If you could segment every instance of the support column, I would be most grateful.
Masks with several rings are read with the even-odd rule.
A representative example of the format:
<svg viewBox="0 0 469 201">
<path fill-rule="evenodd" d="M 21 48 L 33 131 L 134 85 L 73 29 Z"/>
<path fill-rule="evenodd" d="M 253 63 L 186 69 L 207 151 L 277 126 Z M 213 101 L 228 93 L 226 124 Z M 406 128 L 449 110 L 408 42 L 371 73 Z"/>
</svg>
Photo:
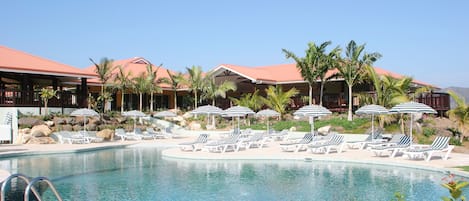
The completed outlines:
<svg viewBox="0 0 469 201">
<path fill-rule="evenodd" d="M 88 91 L 87 82 L 87 78 L 81 78 L 81 92 L 80 96 L 81 102 L 80 101 L 79 107 L 83 108 L 87 107 L 88 103 L 87 104 Z"/>
</svg>

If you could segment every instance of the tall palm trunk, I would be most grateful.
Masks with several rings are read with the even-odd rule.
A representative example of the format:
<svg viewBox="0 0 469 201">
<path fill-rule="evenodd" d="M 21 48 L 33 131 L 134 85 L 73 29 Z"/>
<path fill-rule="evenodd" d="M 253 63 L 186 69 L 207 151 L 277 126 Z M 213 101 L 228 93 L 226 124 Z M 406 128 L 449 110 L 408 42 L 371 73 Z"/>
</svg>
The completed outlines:
<svg viewBox="0 0 469 201">
<path fill-rule="evenodd" d="M 352 121 L 353 120 L 352 107 L 352 103 L 353 99 L 352 94 L 352 87 L 350 84 L 348 87 L 348 94 L 349 92 L 348 97 L 349 101 L 348 110 L 348 118 L 347 116 L 348 121 Z"/>
<path fill-rule="evenodd" d="M 313 88 L 311 83 L 309 86 L 309 105 L 312 105 L 312 101 L 313 97 L 312 98 L 313 92 Z"/>
<path fill-rule="evenodd" d="M 320 105 L 323 106 L 323 96 L 324 86 L 324 82 L 321 81 L 320 90 Z"/>
<path fill-rule="evenodd" d="M 143 93 L 139 93 L 139 110 L 142 111 L 143 106 L 142 102 L 143 104 L 142 98 L 143 100 Z"/>
<path fill-rule="evenodd" d="M 194 90 L 194 109 L 197 109 L 198 103 L 198 95 L 197 90 Z"/>
<path fill-rule="evenodd" d="M 125 94 L 123 89 L 122 91 L 121 98 L 122 102 L 121 103 L 121 113 L 125 112 L 124 111 L 124 105 L 125 103 L 124 98 Z"/>
<path fill-rule="evenodd" d="M 150 95 L 150 112 L 153 112 L 153 108 L 154 110 L 153 105 L 154 100 L 153 97 L 153 92 L 151 92 Z"/>
<path fill-rule="evenodd" d="M 174 109 L 177 109 L 177 92 L 175 89 L 174 94 Z"/>
</svg>

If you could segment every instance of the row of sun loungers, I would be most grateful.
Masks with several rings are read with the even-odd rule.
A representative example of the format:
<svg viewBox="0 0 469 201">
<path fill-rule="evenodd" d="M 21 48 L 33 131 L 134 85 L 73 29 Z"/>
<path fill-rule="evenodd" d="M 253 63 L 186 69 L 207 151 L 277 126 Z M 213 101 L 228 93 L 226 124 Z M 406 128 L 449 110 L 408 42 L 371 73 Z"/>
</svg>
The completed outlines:
<svg viewBox="0 0 469 201">
<path fill-rule="evenodd" d="M 95 132 L 89 132 L 81 131 L 77 132 L 67 131 L 60 131 L 55 133 L 55 136 L 57 136 L 58 142 L 62 144 L 88 144 L 94 142 L 102 142 L 103 138 L 96 137 Z"/>
<path fill-rule="evenodd" d="M 250 134 L 238 132 L 237 133 L 233 132 L 226 137 L 218 140 L 212 141 L 207 141 L 208 135 L 206 134 L 202 134 L 193 142 L 188 142 L 179 144 L 180 149 L 183 151 L 196 151 L 204 149 L 209 152 L 213 152 L 224 153 L 228 151 L 238 152 L 241 149 L 260 148 L 264 147 L 267 142 L 269 138 L 263 133 L 250 133 Z"/>
<path fill-rule="evenodd" d="M 398 155 L 407 156 L 411 159 L 415 159 L 422 158 L 426 161 L 430 161 L 434 154 L 440 152 L 445 154 L 441 157 L 446 160 L 454 147 L 448 144 L 450 137 L 438 136 L 431 145 L 427 146 L 417 145 L 412 145 L 410 137 L 403 134 L 395 134 L 389 141 L 378 138 L 370 140 L 371 138 L 361 141 L 344 141 L 344 136 L 334 133 L 324 136 L 317 136 L 307 133 L 301 139 L 293 140 L 284 143 L 280 143 L 280 150 L 288 152 L 310 151 L 312 153 L 319 153 L 328 154 L 334 151 L 340 154 L 346 145 L 350 149 L 356 148 L 361 149 L 366 149 L 372 152 L 378 157 L 388 156 L 392 158 Z M 214 141 L 208 141 L 208 134 L 202 134 L 193 142 L 181 143 L 180 148 L 184 151 L 195 151 L 204 150 L 210 152 L 224 153 L 228 151 L 232 151 L 236 152 L 242 149 L 248 149 L 256 147 L 261 148 L 270 140 L 278 140 L 278 135 L 264 133 L 260 133 L 232 132 L 227 137 Z M 282 138 L 285 138 L 282 133 Z"/>
</svg>

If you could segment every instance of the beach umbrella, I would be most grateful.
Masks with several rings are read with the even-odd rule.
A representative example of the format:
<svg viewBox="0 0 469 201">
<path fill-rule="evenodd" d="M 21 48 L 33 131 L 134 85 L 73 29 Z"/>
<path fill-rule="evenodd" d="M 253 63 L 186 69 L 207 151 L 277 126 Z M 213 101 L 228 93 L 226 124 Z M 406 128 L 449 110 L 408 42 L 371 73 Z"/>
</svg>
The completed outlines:
<svg viewBox="0 0 469 201">
<path fill-rule="evenodd" d="M 146 114 L 140 111 L 136 110 L 130 110 L 132 111 L 127 111 L 122 113 L 123 116 L 132 117 L 134 120 L 134 130 L 135 132 L 136 124 L 136 118 L 139 117 L 145 117 L 146 115 Z"/>
<path fill-rule="evenodd" d="M 358 114 L 366 114 L 371 115 L 372 121 L 371 135 L 371 139 L 369 140 L 373 140 L 374 138 L 374 115 L 385 114 L 389 113 L 388 112 L 388 110 L 384 107 L 379 105 L 371 104 L 372 105 L 367 105 L 359 108 L 355 113 Z"/>
<path fill-rule="evenodd" d="M 83 108 L 75 110 L 69 115 L 72 116 L 83 116 L 84 118 L 84 132 L 86 132 L 86 117 L 93 116 L 99 116 L 99 114 L 95 111 L 91 109 Z"/>
<path fill-rule="evenodd" d="M 177 115 L 176 113 L 169 111 L 160 111 L 162 112 L 158 112 L 153 116 L 160 117 L 176 117 Z"/>
<path fill-rule="evenodd" d="M 263 109 L 265 110 L 258 111 L 256 114 L 256 116 L 261 117 L 266 117 L 267 119 L 267 132 L 269 132 L 269 118 L 272 117 L 277 116 L 281 116 L 279 115 L 281 114 L 276 111 L 271 109 Z"/>
<path fill-rule="evenodd" d="M 410 114 L 410 124 L 409 133 L 411 140 L 412 138 L 412 130 L 413 118 L 413 114 L 420 113 L 437 113 L 434 109 L 429 106 L 422 103 L 419 103 L 412 101 L 408 102 L 407 102 L 399 104 L 393 107 L 388 111 L 391 113 L 405 113 Z M 411 142 L 412 144 L 412 139 Z"/>
<path fill-rule="evenodd" d="M 255 112 L 250 109 L 250 108 L 242 106 L 233 106 L 223 111 L 222 115 L 226 117 L 237 117 L 238 123 L 237 129 L 239 130 L 240 126 L 240 117 L 243 116 L 251 114 L 255 114 Z"/>
<path fill-rule="evenodd" d="M 223 112 L 224 111 L 220 108 L 215 106 L 209 105 L 205 105 L 197 108 L 190 112 L 192 114 L 197 114 L 208 115 L 208 119 L 210 119 L 210 115 L 221 115 Z M 215 125 L 215 120 L 213 120 L 212 124 Z"/>
<path fill-rule="evenodd" d="M 333 113 L 326 108 L 322 106 L 313 104 L 311 105 L 307 105 L 302 107 L 293 113 L 294 115 L 299 116 L 305 116 L 310 117 L 311 128 L 311 132 L 314 136 L 314 118 L 316 117 L 328 115 Z"/>
</svg>

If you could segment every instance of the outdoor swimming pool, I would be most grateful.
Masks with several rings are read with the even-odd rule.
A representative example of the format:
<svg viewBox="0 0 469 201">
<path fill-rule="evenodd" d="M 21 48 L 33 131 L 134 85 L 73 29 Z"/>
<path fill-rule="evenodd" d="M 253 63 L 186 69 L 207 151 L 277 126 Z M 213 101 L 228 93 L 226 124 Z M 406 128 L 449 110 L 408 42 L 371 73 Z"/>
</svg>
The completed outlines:
<svg viewBox="0 0 469 201">
<path fill-rule="evenodd" d="M 58 154 L 4 159 L 0 160 L 0 168 L 7 169 L 14 173 L 22 173 L 32 176 L 46 176 L 52 179 L 58 190 L 65 200 L 139 200 L 143 201 L 148 200 L 391 200 L 396 192 L 400 192 L 406 196 L 406 200 L 440 200 L 440 196 L 448 196 L 447 190 L 440 186 L 441 179 L 447 175 L 442 173 L 405 168 L 345 163 L 289 161 L 261 161 L 257 160 L 237 161 L 182 160 L 162 158 L 161 153 L 162 148 L 150 147 L 135 147 L 137 148 L 114 149 L 74 154 Z M 51 192 L 44 197 L 52 196 Z M 468 195 L 467 189 L 463 194 Z"/>
</svg>

